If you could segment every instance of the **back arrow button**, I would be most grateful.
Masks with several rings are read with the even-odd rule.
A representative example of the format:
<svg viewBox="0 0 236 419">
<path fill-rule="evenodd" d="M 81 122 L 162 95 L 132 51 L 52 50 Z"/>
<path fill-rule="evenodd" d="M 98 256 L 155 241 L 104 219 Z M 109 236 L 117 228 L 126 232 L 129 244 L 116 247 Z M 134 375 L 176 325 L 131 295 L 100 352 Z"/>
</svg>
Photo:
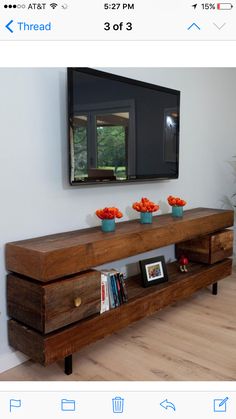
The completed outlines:
<svg viewBox="0 0 236 419">
<path fill-rule="evenodd" d="M 8 29 L 12 34 L 13 32 L 13 31 L 10 26 L 11 26 L 11 25 L 13 22 L 13 20 L 10 20 L 7 24 L 6 26 L 5 24 L 6 29 Z"/>
</svg>

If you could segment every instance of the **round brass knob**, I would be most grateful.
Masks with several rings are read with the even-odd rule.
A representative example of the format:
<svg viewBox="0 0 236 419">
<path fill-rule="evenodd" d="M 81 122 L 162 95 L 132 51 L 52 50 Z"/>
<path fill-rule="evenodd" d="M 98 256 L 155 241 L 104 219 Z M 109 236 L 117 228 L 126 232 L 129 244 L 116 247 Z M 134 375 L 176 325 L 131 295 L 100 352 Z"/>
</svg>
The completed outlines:
<svg viewBox="0 0 236 419">
<path fill-rule="evenodd" d="M 82 301 L 83 300 L 79 297 L 78 297 L 74 299 L 74 305 L 75 307 L 79 307 L 81 305 Z"/>
</svg>

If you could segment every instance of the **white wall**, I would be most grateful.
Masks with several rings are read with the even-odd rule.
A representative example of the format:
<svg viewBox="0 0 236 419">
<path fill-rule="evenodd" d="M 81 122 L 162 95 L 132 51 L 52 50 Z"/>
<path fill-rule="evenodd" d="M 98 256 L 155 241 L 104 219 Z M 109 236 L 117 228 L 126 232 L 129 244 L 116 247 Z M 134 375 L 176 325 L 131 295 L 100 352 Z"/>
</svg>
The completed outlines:
<svg viewBox="0 0 236 419">
<path fill-rule="evenodd" d="M 0 236 L 0 312 L 0 371 L 8 368 L 21 361 L 21 357 L 7 346 L 7 322 L 5 298 L 5 277 L 4 246 L 6 242 L 42 235 L 81 228 L 100 224 L 93 214 L 96 208 L 108 205 L 118 206 L 125 212 L 125 220 L 130 212 L 130 204 L 142 196 L 147 196 L 155 201 L 164 203 L 168 194 L 178 194 L 188 201 L 188 207 L 205 206 L 221 208 L 226 197 L 230 197 L 235 190 L 233 170 L 229 163 L 232 156 L 236 154 L 235 146 L 236 124 L 236 69 L 154 69 L 137 68 L 121 69 L 107 69 L 107 71 L 181 90 L 180 175 L 178 180 L 139 184 L 96 187 L 73 188 L 68 185 L 67 166 L 66 93 L 66 69 L 0 69 L 0 183 L 1 199 Z"/>
</svg>

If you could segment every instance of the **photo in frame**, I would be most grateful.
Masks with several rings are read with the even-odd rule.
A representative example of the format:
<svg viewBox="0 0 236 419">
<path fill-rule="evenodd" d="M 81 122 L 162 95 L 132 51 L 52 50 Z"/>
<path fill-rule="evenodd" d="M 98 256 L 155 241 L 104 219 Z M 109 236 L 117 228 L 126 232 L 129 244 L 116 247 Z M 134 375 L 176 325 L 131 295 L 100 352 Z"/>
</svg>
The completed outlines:
<svg viewBox="0 0 236 419">
<path fill-rule="evenodd" d="M 152 258 L 140 261 L 139 261 L 142 277 L 142 283 L 144 287 L 148 287 L 154 285 L 164 282 L 168 281 L 168 276 L 165 261 L 164 256 L 159 256 Z"/>
</svg>

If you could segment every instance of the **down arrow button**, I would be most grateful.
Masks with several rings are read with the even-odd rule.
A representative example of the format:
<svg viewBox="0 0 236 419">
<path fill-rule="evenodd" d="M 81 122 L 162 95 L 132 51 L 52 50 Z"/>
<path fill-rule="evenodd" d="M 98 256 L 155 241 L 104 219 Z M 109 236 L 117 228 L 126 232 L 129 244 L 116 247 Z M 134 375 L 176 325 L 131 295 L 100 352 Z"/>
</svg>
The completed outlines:
<svg viewBox="0 0 236 419">
<path fill-rule="evenodd" d="M 216 26 L 217 29 L 220 30 L 227 24 L 225 23 L 224 23 L 220 26 L 219 26 L 215 23 L 213 21 L 213 25 Z"/>
</svg>

